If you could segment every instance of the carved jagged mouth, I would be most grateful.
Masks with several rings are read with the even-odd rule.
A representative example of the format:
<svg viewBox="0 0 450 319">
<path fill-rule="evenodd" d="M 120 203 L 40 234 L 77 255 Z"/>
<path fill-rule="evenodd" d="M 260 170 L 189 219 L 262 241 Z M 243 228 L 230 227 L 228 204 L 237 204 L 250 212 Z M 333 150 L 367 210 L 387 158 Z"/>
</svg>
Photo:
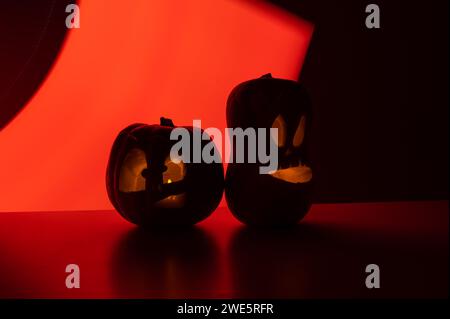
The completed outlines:
<svg viewBox="0 0 450 319">
<path fill-rule="evenodd" d="M 300 165 L 282 169 L 280 169 L 271 173 L 270 175 L 275 178 L 291 183 L 305 183 L 309 182 L 312 178 L 312 172 L 311 168 L 303 164 L 298 164 Z"/>
<path fill-rule="evenodd" d="M 185 193 L 175 195 L 171 195 L 165 198 L 160 200 L 155 203 L 155 206 L 163 208 L 179 208 L 184 206 L 185 200 Z"/>
</svg>

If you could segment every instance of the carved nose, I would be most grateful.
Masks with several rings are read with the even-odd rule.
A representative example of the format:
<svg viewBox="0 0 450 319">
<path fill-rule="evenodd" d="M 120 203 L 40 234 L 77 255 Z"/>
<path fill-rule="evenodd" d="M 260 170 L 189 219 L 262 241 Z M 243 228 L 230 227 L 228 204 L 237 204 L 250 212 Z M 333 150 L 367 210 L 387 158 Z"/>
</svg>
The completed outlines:
<svg viewBox="0 0 450 319">
<path fill-rule="evenodd" d="M 147 179 L 152 175 L 152 171 L 153 173 L 153 175 L 160 175 L 167 170 L 167 166 L 163 164 L 162 166 L 154 167 L 146 168 L 142 170 L 141 175 L 143 177 Z"/>
<path fill-rule="evenodd" d="M 148 168 L 146 168 L 142 170 L 141 175 L 142 177 L 147 178 L 149 174 L 149 172 Z"/>
<path fill-rule="evenodd" d="M 299 156 L 296 154 L 294 152 L 295 149 L 291 148 L 287 148 L 289 149 L 286 149 L 279 159 L 279 167 L 282 168 L 287 168 L 295 166 L 297 166 L 300 160 Z"/>
</svg>

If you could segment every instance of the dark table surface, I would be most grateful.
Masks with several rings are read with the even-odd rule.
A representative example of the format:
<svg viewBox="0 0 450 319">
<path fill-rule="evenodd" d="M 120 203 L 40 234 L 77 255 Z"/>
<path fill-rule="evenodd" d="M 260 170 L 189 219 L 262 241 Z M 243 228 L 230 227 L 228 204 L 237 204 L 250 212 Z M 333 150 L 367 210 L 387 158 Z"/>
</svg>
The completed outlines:
<svg viewBox="0 0 450 319">
<path fill-rule="evenodd" d="M 297 227 L 289 229 L 252 229 L 244 226 L 234 219 L 227 208 L 220 208 L 209 218 L 195 227 L 185 230 L 162 230 L 145 232 L 125 221 L 115 211 L 22 212 L 0 213 L 0 298 L 122 298 L 187 297 L 224 298 L 234 297 L 333 298 L 369 298 L 448 297 L 448 242 L 449 218 L 448 201 L 404 202 L 347 204 L 317 204 Z M 365 285 L 365 266 L 373 263 L 380 267 L 380 289 L 367 289 Z M 66 265 L 73 263 L 80 267 L 80 289 L 66 289 Z"/>
</svg>

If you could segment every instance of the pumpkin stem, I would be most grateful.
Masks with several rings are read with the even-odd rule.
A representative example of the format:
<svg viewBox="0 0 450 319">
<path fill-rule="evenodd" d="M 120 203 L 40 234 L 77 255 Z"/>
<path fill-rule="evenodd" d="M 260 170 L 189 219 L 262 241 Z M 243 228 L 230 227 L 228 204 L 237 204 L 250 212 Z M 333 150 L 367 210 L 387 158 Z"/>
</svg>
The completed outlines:
<svg viewBox="0 0 450 319">
<path fill-rule="evenodd" d="M 273 78 L 271 73 L 268 73 L 262 76 L 260 77 L 263 78 Z"/>
<path fill-rule="evenodd" d="M 162 117 L 160 117 L 160 125 L 163 126 L 167 126 L 174 127 L 173 121 L 170 119 Z"/>
</svg>

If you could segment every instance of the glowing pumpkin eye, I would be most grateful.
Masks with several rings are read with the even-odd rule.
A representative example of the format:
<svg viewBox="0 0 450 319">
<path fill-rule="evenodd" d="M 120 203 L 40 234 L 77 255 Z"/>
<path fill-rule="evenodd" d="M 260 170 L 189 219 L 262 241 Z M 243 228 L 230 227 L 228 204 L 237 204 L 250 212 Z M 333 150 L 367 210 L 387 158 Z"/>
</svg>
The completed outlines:
<svg viewBox="0 0 450 319">
<path fill-rule="evenodd" d="M 163 172 L 163 183 L 165 184 L 180 181 L 184 178 L 185 174 L 185 165 L 182 161 L 176 162 L 178 163 L 171 161 L 169 157 L 165 162 L 165 165 L 167 168 L 165 172 Z"/>
<path fill-rule="evenodd" d="M 129 151 L 124 160 L 120 170 L 119 181 L 119 190 L 123 192 L 134 192 L 141 191 L 145 190 L 145 179 L 141 174 L 143 170 L 147 168 L 147 164 L 146 157 L 145 153 L 140 149 L 134 148 Z"/>
<path fill-rule="evenodd" d="M 298 147 L 303 143 L 305 130 L 306 120 L 305 116 L 302 116 L 300 120 L 293 139 L 293 143 L 292 143 L 294 147 Z"/>
<path fill-rule="evenodd" d="M 285 145 L 286 137 L 286 124 L 282 116 L 278 115 L 276 119 L 274 121 L 271 128 L 275 128 L 279 130 L 278 131 L 277 135 L 272 134 L 272 138 L 276 143 L 278 147 L 282 147 Z"/>
</svg>

